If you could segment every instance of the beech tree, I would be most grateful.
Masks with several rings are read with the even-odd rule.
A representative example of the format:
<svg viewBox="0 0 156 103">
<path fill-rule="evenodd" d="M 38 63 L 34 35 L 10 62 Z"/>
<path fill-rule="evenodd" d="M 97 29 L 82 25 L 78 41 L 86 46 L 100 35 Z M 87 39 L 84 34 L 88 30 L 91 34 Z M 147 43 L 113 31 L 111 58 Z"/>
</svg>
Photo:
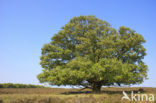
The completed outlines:
<svg viewBox="0 0 156 103">
<path fill-rule="evenodd" d="M 40 63 L 43 69 L 42 73 L 38 75 L 38 80 L 42 83 L 46 82 L 52 85 L 59 85 L 57 86 L 64 85 L 83 86 L 86 88 L 91 88 L 95 92 L 99 92 L 102 86 L 123 85 L 128 85 L 139 84 L 143 82 L 147 77 L 147 73 L 148 69 L 146 64 L 143 61 L 143 59 L 146 54 L 145 52 L 146 50 L 142 44 L 146 42 L 145 41 L 141 34 L 139 34 L 133 30 L 127 27 L 122 26 L 117 30 L 111 27 L 111 25 L 107 22 L 97 18 L 94 16 L 78 16 L 80 17 L 75 17 L 71 19 L 68 23 L 63 26 L 60 31 L 51 38 L 51 42 L 43 46 L 41 55 L 40 59 L 41 61 Z"/>
</svg>

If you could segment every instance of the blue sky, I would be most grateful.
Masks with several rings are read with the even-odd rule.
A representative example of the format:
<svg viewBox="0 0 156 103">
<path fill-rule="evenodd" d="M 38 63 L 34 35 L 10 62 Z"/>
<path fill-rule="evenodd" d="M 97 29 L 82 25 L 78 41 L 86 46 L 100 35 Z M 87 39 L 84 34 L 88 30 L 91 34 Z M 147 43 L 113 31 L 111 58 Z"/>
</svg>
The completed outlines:
<svg viewBox="0 0 156 103">
<path fill-rule="evenodd" d="M 75 16 L 86 15 L 94 15 L 99 18 L 108 22 L 115 28 L 118 29 L 119 27 L 124 25 L 133 29 L 137 32 L 143 35 L 143 36 L 147 42 L 144 45 L 147 50 L 147 55 L 144 60 L 147 65 L 148 65 L 149 69 L 148 75 L 149 79 L 139 86 L 156 87 L 156 59 L 155 61 L 156 55 L 156 40 L 156 0 L 74 0 L 14 0 L 0 0 L 0 83 L 5 83 L 9 82 L 14 83 L 18 83 L 37 84 L 39 83 L 36 77 L 41 71 L 42 69 L 38 62 L 40 62 L 39 58 L 41 54 L 41 47 L 46 43 L 50 42 L 50 38 L 59 31 L 62 26 L 68 22 L 71 18 Z"/>
</svg>

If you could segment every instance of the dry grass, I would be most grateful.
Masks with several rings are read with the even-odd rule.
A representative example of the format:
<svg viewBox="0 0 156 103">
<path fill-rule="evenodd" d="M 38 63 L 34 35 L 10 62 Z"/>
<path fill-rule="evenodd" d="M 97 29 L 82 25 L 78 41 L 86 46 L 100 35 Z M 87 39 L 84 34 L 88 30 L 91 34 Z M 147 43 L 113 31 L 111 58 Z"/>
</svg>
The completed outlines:
<svg viewBox="0 0 156 103">
<path fill-rule="evenodd" d="M 99 94 L 95 94 L 91 92 L 92 91 L 87 89 L 82 91 L 81 91 L 78 89 L 72 89 L 54 88 L 33 88 L 17 89 L 19 88 L 13 89 L 14 88 L 6 89 L 0 89 L 0 103 L 133 103 L 125 100 L 121 102 L 122 92 L 123 91 L 129 92 L 132 91 L 138 92 L 137 91 L 142 89 L 138 88 L 116 88 L 110 87 L 112 88 L 103 88 L 101 93 Z M 143 88 L 143 91 L 141 92 L 156 94 L 156 88 Z M 144 102 L 139 102 L 142 103 Z M 145 101 L 144 103 L 146 103 Z"/>
</svg>

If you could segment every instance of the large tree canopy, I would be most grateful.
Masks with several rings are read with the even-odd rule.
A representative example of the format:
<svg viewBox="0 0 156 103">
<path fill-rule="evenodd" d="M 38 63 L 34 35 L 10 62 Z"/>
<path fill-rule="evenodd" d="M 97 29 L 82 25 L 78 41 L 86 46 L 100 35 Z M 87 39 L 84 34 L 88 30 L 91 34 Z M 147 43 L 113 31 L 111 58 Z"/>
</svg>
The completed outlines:
<svg viewBox="0 0 156 103">
<path fill-rule="evenodd" d="M 78 16 L 80 17 L 75 17 L 70 20 L 65 26 L 63 26 L 61 30 L 51 38 L 51 42 L 43 46 L 42 50 L 42 54 L 40 58 L 41 62 L 40 63 L 43 68 L 44 68 L 42 73 L 38 75 L 38 79 L 39 79 L 41 83 L 46 82 L 52 85 L 74 85 L 88 87 L 93 89 L 93 91 L 100 91 L 101 86 L 118 85 L 126 85 L 139 84 L 143 82 L 147 77 L 147 66 L 142 60 L 146 54 L 145 52 L 146 50 L 142 44 L 146 42 L 143 37 L 139 34 L 129 28 L 122 26 L 117 30 L 111 27 L 111 25 L 105 21 L 99 19 L 94 16 Z"/>
</svg>

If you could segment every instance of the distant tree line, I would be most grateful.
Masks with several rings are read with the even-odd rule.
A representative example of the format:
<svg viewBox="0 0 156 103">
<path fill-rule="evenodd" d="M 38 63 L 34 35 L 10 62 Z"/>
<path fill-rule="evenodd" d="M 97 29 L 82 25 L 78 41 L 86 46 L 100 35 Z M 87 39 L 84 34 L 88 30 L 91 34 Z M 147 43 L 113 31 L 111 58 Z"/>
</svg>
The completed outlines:
<svg viewBox="0 0 156 103">
<path fill-rule="evenodd" d="M 0 88 L 44 88 L 44 86 L 37 85 L 27 84 L 20 84 L 6 83 L 0 83 Z"/>
</svg>

